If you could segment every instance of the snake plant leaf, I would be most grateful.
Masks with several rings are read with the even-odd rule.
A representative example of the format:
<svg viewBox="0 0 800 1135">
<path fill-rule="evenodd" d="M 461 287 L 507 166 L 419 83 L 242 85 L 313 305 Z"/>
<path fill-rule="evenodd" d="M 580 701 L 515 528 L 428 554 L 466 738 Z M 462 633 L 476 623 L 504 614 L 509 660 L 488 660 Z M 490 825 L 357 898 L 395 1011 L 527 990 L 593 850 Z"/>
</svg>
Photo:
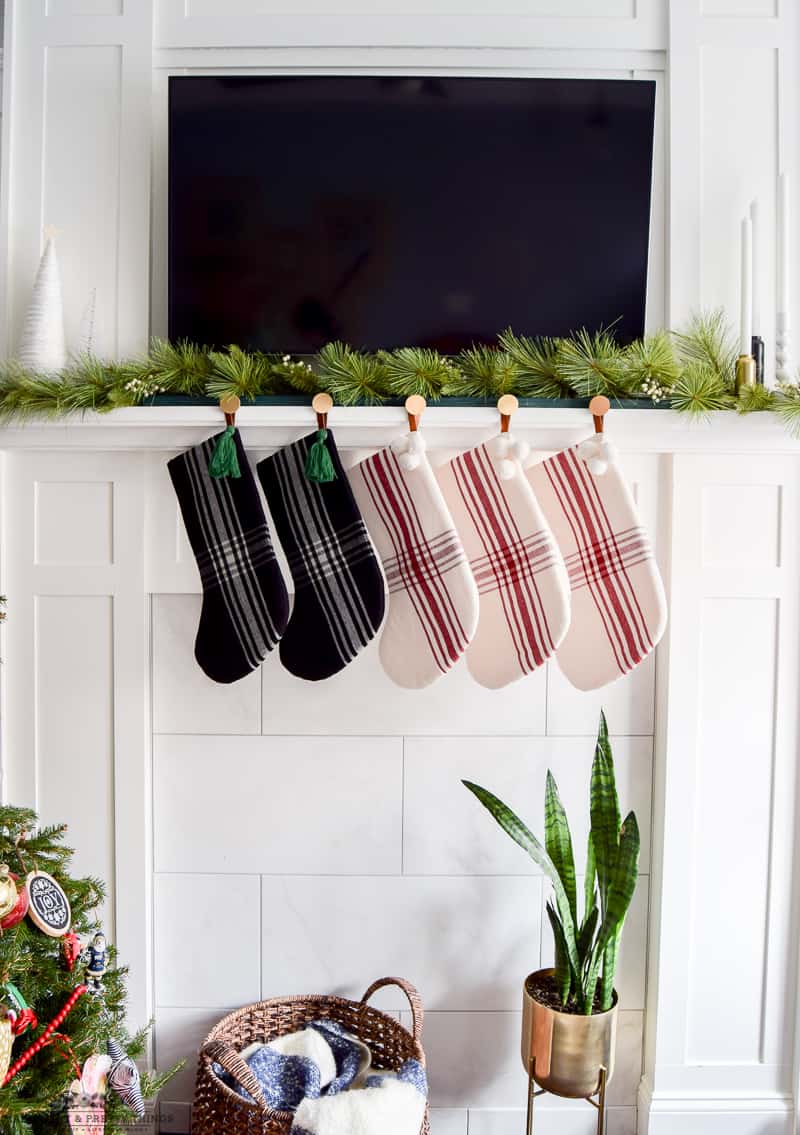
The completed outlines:
<svg viewBox="0 0 800 1135">
<path fill-rule="evenodd" d="M 598 954 L 603 953 L 614 935 L 621 928 L 628 910 L 637 882 L 639 853 L 640 849 L 640 835 L 635 814 L 631 810 L 626 817 L 621 828 L 619 847 L 616 864 L 611 875 L 603 921 L 597 941 Z"/>
<path fill-rule="evenodd" d="M 551 901 L 546 904 L 546 910 L 554 937 L 555 955 L 555 978 L 562 1006 L 566 1004 L 573 984 L 573 974 L 569 963 L 568 952 L 565 939 L 564 930 L 556 910 Z"/>
<path fill-rule="evenodd" d="M 591 830 L 603 916 L 606 910 L 611 877 L 616 863 L 619 843 L 620 812 L 615 780 L 614 769 L 605 716 L 601 711 L 600 722 L 591 776 L 590 799 Z"/>
<path fill-rule="evenodd" d="M 614 980 L 617 964 L 617 959 L 623 924 L 620 922 L 602 954 L 599 997 L 601 1010 L 605 1011 L 611 1007 L 613 1002 L 613 994 Z"/>
<path fill-rule="evenodd" d="M 578 926 L 577 911 L 577 888 L 573 849 L 567 816 L 560 797 L 555 779 L 548 768 L 546 780 L 545 807 L 545 847 L 559 874 L 567 896 L 574 926 Z"/>
<path fill-rule="evenodd" d="M 576 931 L 568 898 L 559 874 L 547 851 L 515 813 L 490 791 L 470 781 L 462 780 L 463 785 L 470 790 L 487 810 L 499 825 L 543 870 L 552 884 L 555 894 L 558 911 L 564 933 L 564 943 L 570 965 L 575 973 L 579 973 L 579 963 L 576 944 Z"/>
<path fill-rule="evenodd" d="M 599 908 L 595 905 L 587 914 L 582 924 L 578 935 L 577 944 L 577 948 L 579 959 L 583 966 L 590 953 L 596 930 L 599 918 Z"/>
<path fill-rule="evenodd" d="M 593 839 L 590 829 L 587 842 L 587 846 L 586 867 L 584 881 L 584 920 L 595 904 L 596 900 L 595 895 L 596 864 Z"/>
</svg>

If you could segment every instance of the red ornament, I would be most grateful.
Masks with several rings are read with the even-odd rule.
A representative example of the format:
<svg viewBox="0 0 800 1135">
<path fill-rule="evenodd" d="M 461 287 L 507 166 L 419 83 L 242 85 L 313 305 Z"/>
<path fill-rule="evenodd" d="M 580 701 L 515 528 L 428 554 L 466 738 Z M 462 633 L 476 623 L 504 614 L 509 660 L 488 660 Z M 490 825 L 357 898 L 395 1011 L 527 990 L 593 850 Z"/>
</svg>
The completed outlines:
<svg viewBox="0 0 800 1135">
<path fill-rule="evenodd" d="M 29 898 L 27 885 L 23 882 L 19 890 L 17 902 L 14 908 L 4 917 L 0 921 L 0 929 L 5 930 L 12 928 L 24 919 L 27 913 L 29 905 Z M 10 872 L 10 877 L 16 884 L 18 881 L 18 876 Z"/>
<path fill-rule="evenodd" d="M 74 931 L 69 931 L 62 940 L 62 943 L 65 961 L 68 971 L 72 971 L 82 951 L 81 943 Z"/>
</svg>

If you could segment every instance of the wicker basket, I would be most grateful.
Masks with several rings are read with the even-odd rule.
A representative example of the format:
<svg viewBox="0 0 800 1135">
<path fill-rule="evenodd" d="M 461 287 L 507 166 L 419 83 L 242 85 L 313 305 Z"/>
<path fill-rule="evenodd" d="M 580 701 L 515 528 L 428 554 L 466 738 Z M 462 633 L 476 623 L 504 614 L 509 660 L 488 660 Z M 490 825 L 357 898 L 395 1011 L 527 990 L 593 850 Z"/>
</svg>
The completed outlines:
<svg viewBox="0 0 800 1135">
<path fill-rule="evenodd" d="M 371 984 L 359 1003 L 335 996 L 316 995 L 268 1000 L 237 1010 L 220 1021 L 208 1035 L 200 1050 L 192 1118 L 192 1135 L 287 1135 L 292 1125 L 293 1113 L 275 1110 L 267 1106 L 256 1078 L 238 1054 L 252 1042 L 266 1043 L 278 1037 L 298 1030 L 312 1020 L 325 1018 L 336 1021 L 371 1048 L 374 1067 L 396 1070 L 408 1059 L 415 1059 L 424 1065 L 425 1058 L 421 1043 L 423 1012 L 420 996 L 414 987 L 402 979 L 385 978 Z M 388 985 L 396 985 L 407 995 L 412 1011 L 412 1034 L 403 1028 L 395 1019 L 367 1004 L 377 990 Z M 245 1100 L 221 1081 L 213 1072 L 212 1061 L 222 1066 L 247 1090 L 253 1100 Z M 427 1108 L 420 1135 L 429 1134 Z"/>
</svg>

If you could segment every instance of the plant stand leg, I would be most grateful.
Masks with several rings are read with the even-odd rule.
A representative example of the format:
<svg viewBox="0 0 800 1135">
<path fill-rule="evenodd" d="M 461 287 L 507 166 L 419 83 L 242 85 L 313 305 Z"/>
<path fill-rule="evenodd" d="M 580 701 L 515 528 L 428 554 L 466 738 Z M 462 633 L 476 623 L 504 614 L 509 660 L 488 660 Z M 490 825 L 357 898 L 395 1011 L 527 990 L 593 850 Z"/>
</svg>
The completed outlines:
<svg viewBox="0 0 800 1135">
<path fill-rule="evenodd" d="M 597 1135 L 604 1135 L 605 1127 L 605 1103 L 606 1081 L 607 1073 L 605 1067 L 601 1067 L 600 1072 L 599 1097 L 598 1104 L 598 1114 Z"/>
<path fill-rule="evenodd" d="M 532 1069 L 529 1073 L 528 1088 L 527 1113 L 527 1118 L 526 1135 L 533 1135 L 534 1109 L 534 1098 L 535 1094 Z"/>
</svg>

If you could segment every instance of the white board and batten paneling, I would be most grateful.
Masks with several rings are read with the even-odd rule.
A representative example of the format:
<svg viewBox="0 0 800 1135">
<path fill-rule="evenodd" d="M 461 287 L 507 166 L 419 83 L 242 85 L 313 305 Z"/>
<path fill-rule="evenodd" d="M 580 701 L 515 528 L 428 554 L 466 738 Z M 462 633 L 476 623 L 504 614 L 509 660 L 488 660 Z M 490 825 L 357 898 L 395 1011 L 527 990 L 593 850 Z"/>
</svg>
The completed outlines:
<svg viewBox="0 0 800 1135">
<path fill-rule="evenodd" d="M 611 1089 L 610 1133 L 666 1135 L 789 1135 L 799 1083 L 793 1058 L 797 904 L 792 894 L 797 647 L 797 447 L 764 417 L 690 429 L 667 413 L 626 417 L 617 434 L 672 592 L 672 619 L 659 660 L 601 695 L 577 695 L 554 667 L 498 695 L 480 691 L 462 669 L 420 696 L 397 690 L 382 675 L 374 649 L 313 695 L 273 660 L 231 689 L 205 681 L 190 653 L 199 609 L 198 580 L 163 466 L 166 456 L 217 428 L 213 412 L 124 411 L 103 422 L 3 431 L 3 589 L 10 597 L 3 675 L 3 794 L 70 822 L 80 868 L 105 873 L 111 887 L 104 917 L 132 970 L 133 1019 L 156 1015 L 156 1062 L 188 1055 L 220 1014 L 250 998 L 314 986 L 357 994 L 382 969 L 406 972 L 425 993 L 435 1135 L 517 1135 L 523 1124 L 517 988 L 523 970 L 548 961 L 543 879 L 488 826 L 458 783 L 462 774 L 489 783 L 534 819 L 540 813 L 543 770 L 554 768 L 582 841 L 586 826 L 585 777 L 598 708 L 605 704 L 615 737 L 623 799 L 652 831 L 623 958 L 619 1071 Z M 2 347 L 14 347 L 48 222 L 58 226 L 68 340 L 73 345 L 86 300 L 97 287 L 97 344 L 102 353 L 131 353 L 166 328 L 166 88 L 171 73 L 446 70 L 452 74 L 653 76 L 658 92 L 648 325 L 679 321 L 698 305 L 737 308 L 738 218 L 756 194 L 771 225 L 778 169 L 800 170 L 797 68 L 798 5 L 789 0 L 505 0 L 490 13 L 475 1 L 230 0 L 8 0 L 6 16 L 0 216 Z M 494 430 L 490 414 L 432 410 L 427 423 L 432 450 L 463 447 Z M 388 410 L 341 413 L 336 436 L 351 455 L 382 443 L 401 425 Z M 242 414 L 245 441 L 255 454 L 283 443 L 304 428 L 296 411 Z M 579 414 L 526 417 L 531 439 L 543 449 L 574 440 L 585 427 Z M 556 1135 L 589 1134 L 589 1109 L 547 1100 L 541 1128 Z M 165 1093 L 164 1130 L 188 1131 L 192 1062 Z M 762 279 L 768 342 L 774 327 L 774 258 L 768 249 Z M 800 281 L 794 279 L 794 326 L 800 328 Z M 403 1002 L 387 994 L 382 1005 L 402 1014 Z M 792 264 L 800 262 L 799 225 L 795 226 Z"/>
</svg>

